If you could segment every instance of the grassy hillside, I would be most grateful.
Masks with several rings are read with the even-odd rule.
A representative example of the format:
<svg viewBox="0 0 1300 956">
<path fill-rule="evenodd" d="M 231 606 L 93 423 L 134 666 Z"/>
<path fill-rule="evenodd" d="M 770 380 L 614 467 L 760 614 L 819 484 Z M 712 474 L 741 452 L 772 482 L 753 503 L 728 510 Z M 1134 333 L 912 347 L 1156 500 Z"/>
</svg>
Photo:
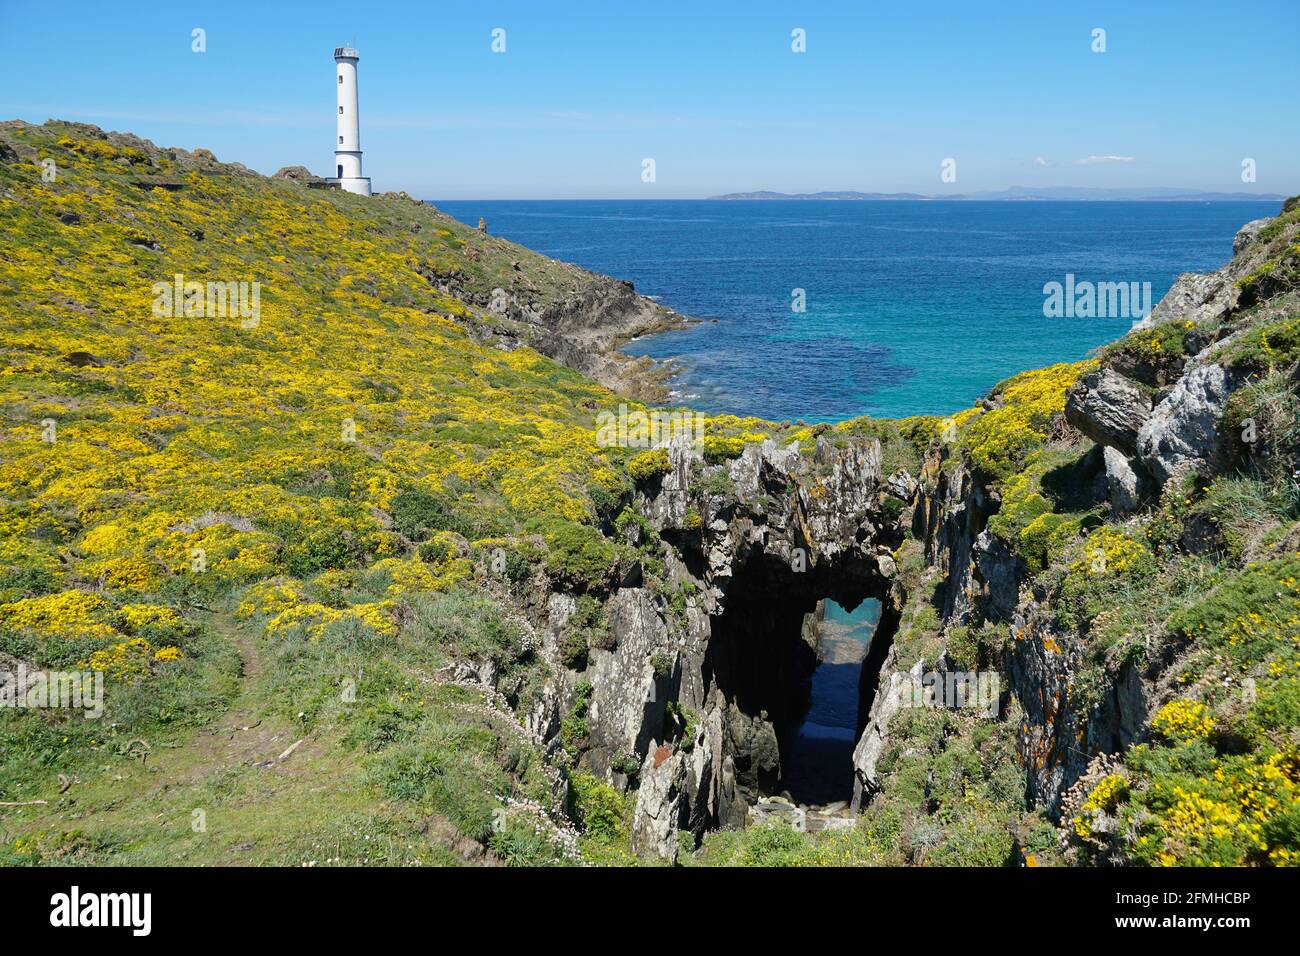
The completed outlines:
<svg viewBox="0 0 1300 956">
<path fill-rule="evenodd" d="M 503 323 L 448 291 L 531 286 L 544 304 L 587 282 L 587 274 L 478 233 L 403 197 L 364 199 L 257 176 L 210 159 L 76 126 L 10 124 L 0 132 L 0 313 L 4 325 L 0 465 L 0 653 L 47 669 L 102 668 L 109 673 L 108 714 L 100 722 L 0 710 L 0 800 L 49 802 L 2 813 L 10 848 L 23 859 L 80 856 L 133 860 L 225 858 L 255 817 L 274 829 L 273 847 L 255 839 L 252 859 L 295 862 L 339 826 L 298 803 L 310 781 L 213 766 L 225 803 L 251 804 L 225 838 L 186 837 L 197 849 L 184 852 L 154 821 L 163 813 L 141 789 L 165 757 L 187 760 L 196 727 L 228 727 L 231 708 L 281 725 L 266 754 L 305 735 L 340 765 L 338 800 L 352 787 L 358 818 L 384 831 L 397 805 L 443 812 L 474 838 L 485 838 L 497 794 L 531 794 L 530 755 L 496 717 L 468 716 L 467 694 L 434 679 L 451 658 L 493 658 L 514 671 L 510 703 L 523 706 L 547 670 L 497 604 L 476 595 L 495 558 L 507 568 L 506 587 L 543 572 L 599 594 L 625 546 L 604 535 L 632 490 L 632 475 L 659 466 L 652 455 L 596 445 L 594 419 L 624 400 L 494 329 Z M 153 285 L 179 273 L 189 280 L 260 282 L 260 321 L 248 329 L 239 315 L 157 317 Z M 709 441 L 723 449 L 769 429 L 756 422 L 714 418 Z M 345 680 L 357 684 L 355 706 L 339 697 Z M 56 162 L 57 180 L 43 182 L 41 159 Z M 106 811 L 126 800 L 129 824 Z M 301 750 L 284 765 L 317 763 Z M 79 781 L 60 795 L 59 773 Z"/>
<path fill-rule="evenodd" d="M 595 417 L 628 401 L 525 344 L 578 333 L 571 301 L 589 301 L 595 277 L 467 228 L 405 197 L 362 198 L 261 177 L 210 158 L 68 124 L 0 126 L 0 665 L 107 672 L 107 712 L 100 721 L 56 711 L 0 709 L 0 863 L 288 863 L 627 862 L 628 797 L 569 766 L 585 709 L 582 684 L 550 755 L 524 720 L 549 682 L 569 682 L 589 645 L 609 639 L 600 601 L 632 564 L 671 602 L 662 564 L 633 530 L 632 491 L 668 467 L 666 455 L 598 444 Z M 1077 493 L 1071 478 L 1093 444 L 1063 424 L 1067 388 L 1100 363 L 1180 361 L 1207 329 L 1134 334 L 1095 361 L 1025 373 L 953 420 L 852 421 L 829 430 L 716 416 L 706 422 L 705 455 L 717 461 L 768 435 L 810 449 L 813 437 L 880 436 L 888 471 L 906 467 L 929 495 L 942 475 L 965 467 L 1001 505 L 988 527 L 1022 562 L 1042 605 L 1078 645 L 1080 694 L 1108 686 L 1125 662 L 1160 663 L 1161 686 L 1151 739 L 1088 782 L 1060 831 L 1025 799 L 1018 723 L 923 711 L 898 726 L 881 801 L 856 830 L 813 838 L 769 827 L 709 838 L 695 862 L 1014 863 L 1017 850 L 1042 861 L 1294 862 L 1300 836 L 1296 807 L 1300 572 L 1295 483 L 1296 212 L 1268 227 L 1266 260 L 1242 282 L 1245 307 L 1222 336 L 1226 359 L 1252 377 L 1230 415 L 1268 423 L 1266 447 L 1125 517 Z M 901 658 L 945 651 L 955 663 L 989 667 L 1017 639 L 1003 621 L 942 619 L 944 579 L 915 535 L 895 555 L 913 595 L 898 639 Z M 260 315 L 157 315 L 155 282 L 259 282 Z M 544 653 L 526 613 L 554 589 L 575 594 L 580 612 L 559 657 Z M 557 321 L 497 315 L 486 305 L 497 287 Z M 1187 528 L 1215 528 L 1213 547 L 1191 547 Z M 1258 696 L 1244 706 L 1234 681 L 1250 675 Z"/>
</svg>

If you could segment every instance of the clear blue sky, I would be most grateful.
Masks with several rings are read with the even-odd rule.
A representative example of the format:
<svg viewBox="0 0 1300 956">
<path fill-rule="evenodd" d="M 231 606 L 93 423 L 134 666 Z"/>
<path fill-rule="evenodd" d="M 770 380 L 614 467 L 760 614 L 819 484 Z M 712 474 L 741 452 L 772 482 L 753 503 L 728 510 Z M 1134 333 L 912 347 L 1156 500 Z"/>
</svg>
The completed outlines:
<svg viewBox="0 0 1300 956">
<path fill-rule="evenodd" d="M 164 145 L 205 148 L 266 173 L 293 163 L 330 173 L 335 116 L 332 47 L 351 39 L 359 49 L 362 138 L 366 168 L 377 190 L 404 189 L 423 198 L 688 198 L 751 189 L 967 192 L 1018 185 L 1171 186 L 1229 191 L 1300 192 L 1300 130 L 1295 53 L 1300 46 L 1300 1 L 1091 3 L 1053 2 L 748 2 L 426 0 L 419 2 L 40 3 L 0 0 L 0 50 L 8 71 L 0 90 L 0 118 L 73 118 L 136 133 Z M 1241 183 L 1241 161 L 1248 156 L 1257 162 L 1257 183 Z M 191 29 L 206 29 L 207 53 L 191 53 Z M 940 182 L 940 163 L 957 159 L 957 183 Z M 791 29 L 806 29 L 807 53 L 791 52 Z M 655 159 L 657 182 L 641 182 L 641 161 Z M 506 53 L 493 54 L 491 31 L 506 29 Z M 1107 52 L 1093 54 L 1091 32 L 1105 28 Z"/>
</svg>

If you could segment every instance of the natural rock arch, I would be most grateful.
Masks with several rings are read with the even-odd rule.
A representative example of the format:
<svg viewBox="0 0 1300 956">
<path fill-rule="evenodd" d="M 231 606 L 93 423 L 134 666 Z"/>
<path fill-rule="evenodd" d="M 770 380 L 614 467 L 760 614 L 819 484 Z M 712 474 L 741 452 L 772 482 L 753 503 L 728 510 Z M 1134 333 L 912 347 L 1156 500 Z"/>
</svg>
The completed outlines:
<svg viewBox="0 0 1300 956">
<path fill-rule="evenodd" d="M 851 610 L 869 597 L 881 601 L 881 619 L 863 670 L 858 731 L 862 730 L 903 599 L 892 555 L 902 533 L 886 514 L 884 499 L 901 494 L 881 473 L 881 447 L 875 439 L 845 438 L 836 445 L 819 436 L 811 456 L 769 441 L 747 446 L 738 459 L 709 465 L 682 447 L 670 449 L 671 470 L 639 490 L 636 505 L 670 547 L 665 548 L 667 588 L 682 600 L 653 593 L 633 574 L 636 585 L 617 588 L 606 609 L 619 641 L 613 651 L 594 650 L 586 678 L 593 684 L 584 761 L 598 772 L 608 771 L 621 754 L 635 754 L 641 765 L 634 839 L 639 848 L 674 856 L 677 829 L 700 835 L 709 828 L 743 826 L 752 802 L 781 788 L 790 732 L 800 713 L 800 698 L 817 663 L 816 629 L 810 625 L 822 601 L 832 600 Z"/>
</svg>

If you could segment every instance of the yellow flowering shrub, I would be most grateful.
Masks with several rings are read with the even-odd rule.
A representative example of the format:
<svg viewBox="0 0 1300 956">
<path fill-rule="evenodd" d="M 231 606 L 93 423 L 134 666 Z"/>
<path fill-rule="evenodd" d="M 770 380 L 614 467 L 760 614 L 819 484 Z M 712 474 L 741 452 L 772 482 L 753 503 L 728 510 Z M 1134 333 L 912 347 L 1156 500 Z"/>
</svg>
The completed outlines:
<svg viewBox="0 0 1300 956">
<path fill-rule="evenodd" d="M 1176 801 L 1162 819 L 1165 842 L 1179 846 L 1195 847 L 1212 839 L 1223 839 L 1233 836 L 1235 832 L 1242 832 L 1249 840 L 1258 840 L 1258 825 L 1244 822 L 1240 810 L 1230 802 L 1216 800 L 1196 791 L 1174 787 Z M 1180 855 L 1172 846 L 1158 851 L 1155 859 L 1160 866 L 1172 866 L 1180 862 Z"/>
<path fill-rule="evenodd" d="M 703 443 L 703 452 L 707 460 L 713 462 L 737 457 L 744 451 L 745 441 L 739 436 L 716 436 L 706 434 Z"/>
<path fill-rule="evenodd" d="M 151 644 L 145 638 L 137 638 L 128 639 L 92 653 L 87 662 L 87 668 L 96 671 L 103 671 L 107 678 L 119 681 L 126 681 L 149 676 L 155 651 Z"/>
<path fill-rule="evenodd" d="M 154 640 L 176 639 L 184 633 L 185 623 L 176 611 L 166 606 L 143 603 L 130 603 L 122 606 L 114 613 L 114 619 L 119 629 L 126 633 L 148 637 Z"/>
<path fill-rule="evenodd" d="M 236 610 L 241 618 L 262 620 L 267 637 L 281 637 L 300 631 L 313 638 L 320 636 L 328 625 L 350 618 L 370 627 L 383 636 L 395 636 L 397 632 L 395 613 L 397 606 L 391 599 L 334 607 L 311 599 L 298 581 L 267 581 L 250 587 Z"/>
<path fill-rule="evenodd" d="M 393 582 L 386 591 L 390 597 L 396 598 L 419 591 L 446 591 L 459 582 L 469 580 L 473 575 L 473 564 L 469 559 L 456 556 L 450 556 L 431 565 L 418 558 L 392 558 L 379 561 L 373 566 L 374 570 L 390 574 Z"/>
<path fill-rule="evenodd" d="M 81 549 L 92 555 L 101 555 L 108 554 L 118 551 L 124 544 L 125 535 L 122 528 L 115 524 L 107 523 L 98 526 L 87 533 L 82 540 Z"/>
<path fill-rule="evenodd" d="M 1040 492 L 1043 466 L 1039 465 L 1011 476 L 1003 483 L 1001 507 L 988 521 L 988 530 L 1010 544 L 1033 572 L 1042 571 L 1079 532 L 1080 524 L 1076 517 L 1055 513 L 1051 503 Z"/>
<path fill-rule="evenodd" d="M 0 624 L 9 629 L 30 631 L 47 636 L 106 638 L 113 636 L 115 631 L 105 618 L 111 607 L 101 596 L 78 590 L 71 590 L 0 605 Z"/>
<path fill-rule="evenodd" d="M 1124 775 L 1117 773 L 1111 773 L 1102 777 L 1088 794 L 1079 808 L 1080 812 L 1072 818 L 1070 822 L 1076 836 L 1085 840 L 1093 837 L 1093 825 L 1097 818 L 1104 814 L 1113 814 L 1127 793 L 1127 781 Z"/>
<path fill-rule="evenodd" d="M 1052 419 L 1064 410 L 1066 391 L 1082 375 L 1096 368 L 1096 360 L 1075 363 L 1063 363 L 1019 374 L 998 386 L 991 395 L 1001 405 L 974 418 L 962 437 L 962 442 L 975 466 L 993 479 L 1004 479 L 1019 471 L 1045 442 Z"/>
<path fill-rule="evenodd" d="M 275 615 L 299 603 L 303 598 L 301 586 L 297 582 L 265 581 L 255 585 L 248 590 L 238 607 L 238 613 L 242 618 L 260 614 L 266 616 Z"/>
<path fill-rule="evenodd" d="M 1140 855 L 1158 866 L 1208 866 L 1262 864 L 1288 866 L 1300 864 L 1293 820 L 1300 797 L 1300 756 L 1292 746 L 1260 758 L 1252 756 L 1222 762 L 1210 778 L 1193 787 L 1174 784 L 1168 790 L 1166 809 L 1163 794 L 1155 813 L 1144 818 L 1144 835 L 1139 838 Z"/>
<path fill-rule="evenodd" d="M 1069 565 L 1071 573 L 1089 576 L 1112 575 L 1125 573 L 1151 554 L 1147 545 L 1125 533 L 1122 529 L 1113 525 L 1101 525 L 1092 532 L 1083 544 L 1080 556 Z"/>
<path fill-rule="evenodd" d="M 664 474 L 670 470 L 670 460 L 666 451 L 662 449 L 656 449 L 642 452 L 632 457 L 628 463 L 629 474 L 636 480 L 641 481 Z"/>
<path fill-rule="evenodd" d="M 86 573 L 100 579 L 108 589 L 148 593 L 156 589 L 162 581 L 157 567 L 148 559 L 136 557 L 122 557 L 94 562 L 87 562 L 83 568 Z"/>
<path fill-rule="evenodd" d="M 1152 728 L 1169 738 L 1184 741 L 1206 738 L 1214 731 L 1214 722 L 1208 707 L 1199 702 L 1186 699 L 1178 699 L 1165 704 L 1152 719 Z"/>
<path fill-rule="evenodd" d="M 1114 812 L 1120 800 L 1126 792 L 1127 786 L 1125 778 L 1122 774 L 1111 773 L 1101 779 L 1089 794 L 1081 807 L 1085 810 L 1099 810 L 1109 813 Z"/>
</svg>

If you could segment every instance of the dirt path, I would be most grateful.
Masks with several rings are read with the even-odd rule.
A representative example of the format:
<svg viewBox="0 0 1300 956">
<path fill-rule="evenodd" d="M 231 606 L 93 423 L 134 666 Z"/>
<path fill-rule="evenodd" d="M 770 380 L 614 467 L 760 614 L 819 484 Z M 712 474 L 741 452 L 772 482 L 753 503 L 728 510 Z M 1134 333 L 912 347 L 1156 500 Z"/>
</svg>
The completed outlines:
<svg viewBox="0 0 1300 956">
<path fill-rule="evenodd" d="M 256 639 L 229 615 L 214 615 L 211 624 L 238 649 L 241 660 L 240 688 L 225 715 L 211 727 L 201 729 L 182 746 L 149 756 L 156 774 L 153 790 L 165 790 L 176 786 L 195 785 L 225 770 L 250 765 L 265 769 L 303 755 L 309 744 L 298 730 L 282 718 L 259 716 L 260 707 L 254 690 L 262 671 L 262 662 Z M 292 746 L 292 752 L 280 760 Z"/>
</svg>

